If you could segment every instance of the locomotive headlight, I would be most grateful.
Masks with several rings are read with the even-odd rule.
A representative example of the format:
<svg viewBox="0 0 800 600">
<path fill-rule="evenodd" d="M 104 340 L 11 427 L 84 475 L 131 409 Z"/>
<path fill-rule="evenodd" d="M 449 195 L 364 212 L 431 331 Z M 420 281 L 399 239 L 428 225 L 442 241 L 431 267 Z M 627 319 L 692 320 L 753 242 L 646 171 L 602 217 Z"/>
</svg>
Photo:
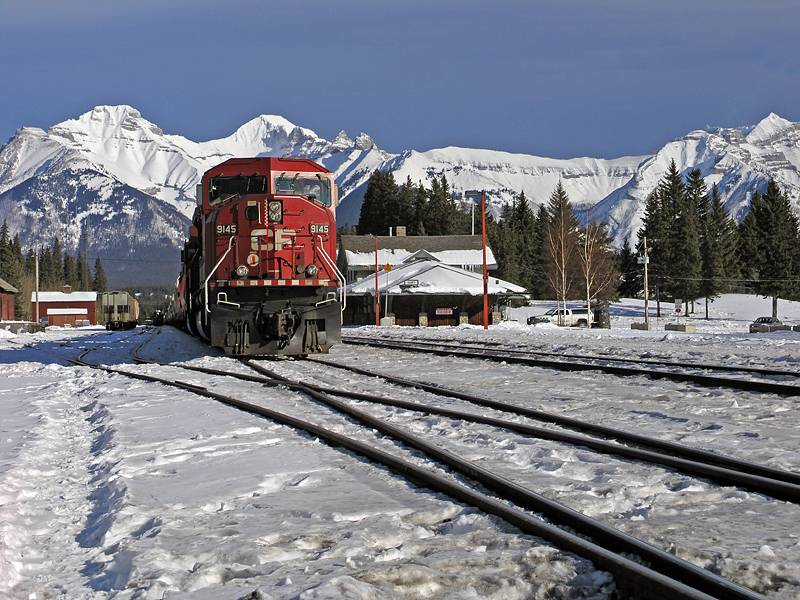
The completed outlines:
<svg viewBox="0 0 800 600">
<path fill-rule="evenodd" d="M 311 264 L 306 267 L 306 275 L 313 278 L 318 272 L 318 268 L 315 264 Z"/>
<path fill-rule="evenodd" d="M 235 272 L 238 277 L 245 277 L 248 275 L 249 271 L 247 266 L 245 265 L 240 265 L 236 267 Z"/>
<path fill-rule="evenodd" d="M 268 218 L 270 222 L 274 223 L 278 223 L 282 221 L 282 203 L 279 201 L 270 201 L 268 204 Z"/>
</svg>

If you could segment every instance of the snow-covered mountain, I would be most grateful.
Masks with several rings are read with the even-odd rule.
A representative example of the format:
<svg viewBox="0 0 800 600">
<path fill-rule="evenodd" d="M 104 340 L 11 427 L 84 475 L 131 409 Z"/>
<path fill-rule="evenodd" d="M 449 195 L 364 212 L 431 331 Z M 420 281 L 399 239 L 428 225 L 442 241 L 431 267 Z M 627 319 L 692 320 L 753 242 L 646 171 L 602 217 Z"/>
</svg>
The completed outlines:
<svg viewBox="0 0 800 600">
<path fill-rule="evenodd" d="M 248 122 L 224 139 L 196 142 L 179 135 L 166 134 L 131 106 L 99 106 L 77 118 L 58 123 L 46 131 L 28 127 L 20 129 L 0 151 L 0 219 L 7 218 L 13 232 L 19 231 L 24 245 L 50 242 L 57 234 L 71 251 L 76 248 L 83 228 L 89 229 L 89 256 L 99 254 L 109 260 L 112 283 L 166 282 L 177 273 L 178 252 L 194 205 L 194 187 L 204 170 L 230 157 L 268 155 L 307 157 L 322 163 L 335 172 L 343 200 L 338 213 L 339 224 L 356 223 L 367 179 L 375 168 L 393 171 L 399 183 L 407 178 L 425 182 L 433 175 L 446 175 L 456 195 L 470 189 L 486 189 L 495 213 L 520 190 L 536 205 L 545 202 L 560 179 L 575 204 L 590 208 L 589 217 L 608 223 L 617 243 L 639 230 L 645 198 L 674 158 L 681 170 L 700 167 L 709 185 L 716 181 L 731 212 L 740 219 L 745 213 L 753 190 L 764 188 L 769 177 L 775 177 L 790 195 L 795 206 L 800 205 L 800 125 L 771 114 L 752 128 L 697 130 L 670 142 L 653 155 L 603 159 L 591 158 L 557 159 L 498 151 L 449 147 L 424 151 L 408 150 L 395 155 L 380 149 L 366 133 L 352 139 L 343 131 L 330 141 L 277 115 L 262 115 Z"/>
<path fill-rule="evenodd" d="M 729 212 L 739 221 L 746 215 L 753 191 L 765 190 L 769 179 L 773 177 L 787 193 L 796 211 L 800 214 L 800 123 L 794 123 L 772 113 L 753 127 L 733 128 L 717 128 L 710 130 L 697 130 L 668 143 L 652 156 L 642 161 L 633 177 L 624 185 L 609 195 L 591 209 L 591 217 L 608 224 L 617 244 L 621 245 L 625 237 L 634 240 L 641 225 L 646 197 L 666 172 L 671 160 L 675 160 L 682 173 L 694 168 L 700 168 L 707 185 L 717 184 Z"/>
</svg>

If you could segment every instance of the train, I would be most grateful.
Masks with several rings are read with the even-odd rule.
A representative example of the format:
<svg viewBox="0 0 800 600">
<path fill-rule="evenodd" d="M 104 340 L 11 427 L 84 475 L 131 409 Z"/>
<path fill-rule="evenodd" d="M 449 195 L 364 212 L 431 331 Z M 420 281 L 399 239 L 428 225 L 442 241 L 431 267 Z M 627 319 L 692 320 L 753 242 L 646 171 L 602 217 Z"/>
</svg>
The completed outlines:
<svg viewBox="0 0 800 600">
<path fill-rule="evenodd" d="M 139 304 L 137 299 L 133 295 L 123 291 L 111 291 L 100 294 L 100 304 L 101 314 L 107 330 L 112 330 L 131 329 L 136 327 L 139 317 Z"/>
<path fill-rule="evenodd" d="M 196 189 L 196 204 L 188 237 L 181 252 L 181 266 L 170 316 L 187 330 L 230 355 L 241 356 L 301 356 L 324 353 L 341 340 L 342 313 L 346 304 L 345 281 L 336 264 L 336 209 L 338 193 L 333 174 L 315 161 L 298 158 L 257 157 L 253 158 L 232 158 L 206 171 Z"/>
</svg>

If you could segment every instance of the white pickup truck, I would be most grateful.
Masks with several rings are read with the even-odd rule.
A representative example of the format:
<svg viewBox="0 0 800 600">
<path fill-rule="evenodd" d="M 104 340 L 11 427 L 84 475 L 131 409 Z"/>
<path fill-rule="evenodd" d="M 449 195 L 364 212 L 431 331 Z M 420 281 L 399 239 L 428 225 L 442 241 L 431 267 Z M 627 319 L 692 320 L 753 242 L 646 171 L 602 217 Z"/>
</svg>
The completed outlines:
<svg viewBox="0 0 800 600">
<path fill-rule="evenodd" d="M 531 325 L 548 322 L 563 326 L 572 326 L 589 327 L 593 319 L 593 312 L 585 308 L 550 309 L 542 315 L 537 315 L 528 318 L 527 323 Z"/>
</svg>

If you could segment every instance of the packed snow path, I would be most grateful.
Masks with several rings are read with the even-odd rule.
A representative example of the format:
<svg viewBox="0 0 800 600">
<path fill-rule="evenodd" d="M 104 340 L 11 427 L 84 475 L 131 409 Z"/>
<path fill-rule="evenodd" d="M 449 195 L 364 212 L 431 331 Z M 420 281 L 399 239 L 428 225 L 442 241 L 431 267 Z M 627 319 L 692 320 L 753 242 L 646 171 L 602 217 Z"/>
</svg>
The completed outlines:
<svg viewBox="0 0 800 600">
<path fill-rule="evenodd" d="M 54 331 L 0 342 L 0 357 L 5 373 L 0 397 L 3 413 L 0 478 L 2 526 L 0 545 L 2 594 L 11 597 L 118 598 L 238 598 L 259 589 L 266 597 L 338 598 L 451 597 L 525 598 L 540 595 L 604 598 L 614 591 L 610 578 L 587 563 L 460 505 L 409 486 L 387 472 L 294 432 L 185 393 L 65 364 L 81 347 L 96 346 L 93 359 L 137 369 L 130 361 L 123 334 Z M 192 358 L 209 351 L 178 334 L 155 351 L 162 358 Z M 119 348 L 104 349 L 109 342 L 118 342 Z M 58 344 L 71 337 L 69 348 Z"/>
</svg>

